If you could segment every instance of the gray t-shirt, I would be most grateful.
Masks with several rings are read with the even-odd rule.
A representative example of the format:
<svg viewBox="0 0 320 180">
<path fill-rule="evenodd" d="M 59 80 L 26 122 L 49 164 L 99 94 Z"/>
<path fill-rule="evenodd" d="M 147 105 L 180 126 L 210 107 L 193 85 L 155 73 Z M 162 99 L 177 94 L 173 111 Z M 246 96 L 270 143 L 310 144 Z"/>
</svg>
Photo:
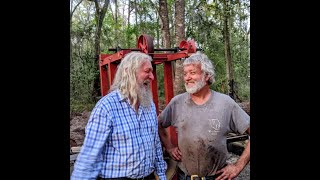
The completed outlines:
<svg viewBox="0 0 320 180">
<path fill-rule="evenodd" d="M 233 99 L 226 95 L 212 90 L 210 98 L 205 104 L 199 105 L 195 104 L 191 99 L 189 93 L 185 93 L 175 96 L 161 113 L 159 116 L 160 125 L 165 128 L 171 125 L 177 129 L 178 135 L 178 144 L 179 148 L 182 153 L 182 161 L 178 163 L 179 168 L 187 174 L 190 175 L 197 175 L 201 176 L 214 175 L 216 171 L 222 168 L 226 163 L 228 153 L 227 148 L 226 139 L 228 132 L 233 132 L 242 134 L 250 127 L 250 117 Z"/>
</svg>

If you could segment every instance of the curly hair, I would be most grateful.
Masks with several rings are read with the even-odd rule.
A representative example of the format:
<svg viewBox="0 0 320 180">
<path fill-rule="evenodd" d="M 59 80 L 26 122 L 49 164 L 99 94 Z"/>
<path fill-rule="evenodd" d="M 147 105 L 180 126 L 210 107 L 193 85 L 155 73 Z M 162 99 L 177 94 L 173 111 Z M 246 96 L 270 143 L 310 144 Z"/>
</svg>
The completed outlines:
<svg viewBox="0 0 320 180">
<path fill-rule="evenodd" d="M 189 57 L 184 60 L 183 65 L 184 66 L 191 64 L 200 64 L 201 66 L 201 70 L 209 77 L 208 84 L 209 85 L 213 84 L 215 81 L 215 69 L 213 64 L 209 58 L 204 54 L 198 51 L 197 53 L 193 54 Z"/>
</svg>

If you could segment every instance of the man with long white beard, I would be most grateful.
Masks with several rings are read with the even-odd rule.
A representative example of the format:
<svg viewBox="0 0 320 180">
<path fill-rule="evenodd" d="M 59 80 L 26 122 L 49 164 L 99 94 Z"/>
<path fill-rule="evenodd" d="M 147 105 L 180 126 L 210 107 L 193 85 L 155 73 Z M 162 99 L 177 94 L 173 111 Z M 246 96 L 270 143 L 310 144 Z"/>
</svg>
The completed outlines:
<svg viewBox="0 0 320 180">
<path fill-rule="evenodd" d="M 120 63 L 116 73 L 115 78 L 108 94 L 99 100 L 93 110 L 86 126 L 86 134 L 84 143 L 78 156 L 71 176 L 71 180 L 104 180 L 150 180 L 155 178 L 154 172 L 157 174 L 160 180 L 166 180 L 165 172 L 167 167 L 166 163 L 163 159 L 163 154 L 158 132 L 158 124 L 155 106 L 152 100 L 152 94 L 150 88 L 150 83 L 154 78 L 152 65 L 151 63 L 152 59 L 149 55 L 139 52 L 131 52 L 126 55 Z"/>
<path fill-rule="evenodd" d="M 158 117 L 159 121 L 159 130 L 160 138 L 167 151 L 174 161 L 178 161 L 177 170 L 178 180 L 194 180 L 198 179 L 205 180 L 221 180 L 225 179 L 230 180 L 236 177 L 244 168 L 250 159 L 250 139 L 241 156 L 235 164 L 227 164 L 226 160 L 228 155 L 226 138 L 228 133 L 233 132 L 241 134 L 245 133 L 250 134 L 250 117 L 233 99 L 226 95 L 210 89 L 210 85 L 215 82 L 215 78 L 214 66 L 205 54 L 198 52 L 183 61 L 185 87 L 187 92 L 174 97 Z M 170 126 L 177 128 L 178 138 L 178 146 L 173 146 L 165 128 Z"/>
</svg>

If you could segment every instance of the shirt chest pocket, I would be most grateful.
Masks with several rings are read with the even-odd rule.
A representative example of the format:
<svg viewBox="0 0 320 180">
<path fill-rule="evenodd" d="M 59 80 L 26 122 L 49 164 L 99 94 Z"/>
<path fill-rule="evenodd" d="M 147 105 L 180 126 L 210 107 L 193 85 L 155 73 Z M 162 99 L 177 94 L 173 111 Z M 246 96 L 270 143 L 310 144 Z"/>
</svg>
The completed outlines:
<svg viewBox="0 0 320 180">
<path fill-rule="evenodd" d="M 112 134 L 109 142 L 111 146 L 115 149 L 115 151 L 120 153 L 121 154 L 125 154 L 127 149 L 126 147 L 130 146 L 131 142 L 130 141 L 130 132 L 122 131 L 115 131 L 117 132 L 113 132 Z"/>
<path fill-rule="evenodd" d="M 112 134 L 112 141 L 118 142 L 127 141 L 129 138 L 128 134 L 125 132 L 116 132 Z"/>
<path fill-rule="evenodd" d="M 155 122 L 149 121 L 147 122 L 145 122 L 141 124 L 141 128 L 140 130 L 142 135 L 147 136 L 154 136 L 156 132 L 156 128 L 158 128 Z"/>
</svg>

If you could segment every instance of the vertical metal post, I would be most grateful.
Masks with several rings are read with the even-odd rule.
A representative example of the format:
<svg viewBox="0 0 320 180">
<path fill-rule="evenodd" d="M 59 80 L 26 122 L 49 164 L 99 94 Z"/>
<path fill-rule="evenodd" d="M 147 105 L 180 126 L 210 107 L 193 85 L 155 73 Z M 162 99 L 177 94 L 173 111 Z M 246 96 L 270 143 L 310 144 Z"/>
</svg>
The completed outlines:
<svg viewBox="0 0 320 180">
<path fill-rule="evenodd" d="M 101 96 L 105 96 L 108 92 L 109 88 L 110 88 L 108 78 L 108 70 L 105 66 L 101 65 L 102 62 L 104 58 L 109 57 L 107 56 L 111 56 L 108 54 L 101 54 L 99 57 L 99 68 L 100 74 Z"/>
<path fill-rule="evenodd" d="M 173 85 L 172 67 L 172 65 L 171 61 L 166 61 L 168 62 L 164 62 L 164 77 L 165 95 L 166 105 L 168 104 L 173 97 L 174 96 Z M 171 141 L 173 145 L 178 145 L 178 141 L 176 129 L 174 127 L 170 126 L 169 129 L 169 134 Z"/>
<path fill-rule="evenodd" d="M 108 63 L 108 74 L 109 82 L 109 86 L 110 88 L 113 82 L 113 80 L 115 76 L 117 68 L 117 65 L 115 63 L 109 62 Z"/>
<path fill-rule="evenodd" d="M 101 89 L 101 93 L 102 97 L 106 95 L 107 94 L 109 89 L 110 89 L 108 78 L 108 71 L 106 67 L 104 66 L 100 66 L 100 79 Z"/>
<path fill-rule="evenodd" d="M 153 79 L 151 87 L 152 90 L 153 100 L 155 104 L 156 108 L 157 115 L 159 115 L 159 108 L 158 93 L 157 75 L 156 72 L 156 65 L 154 64 L 152 64 L 153 68 L 154 81 Z"/>
</svg>

